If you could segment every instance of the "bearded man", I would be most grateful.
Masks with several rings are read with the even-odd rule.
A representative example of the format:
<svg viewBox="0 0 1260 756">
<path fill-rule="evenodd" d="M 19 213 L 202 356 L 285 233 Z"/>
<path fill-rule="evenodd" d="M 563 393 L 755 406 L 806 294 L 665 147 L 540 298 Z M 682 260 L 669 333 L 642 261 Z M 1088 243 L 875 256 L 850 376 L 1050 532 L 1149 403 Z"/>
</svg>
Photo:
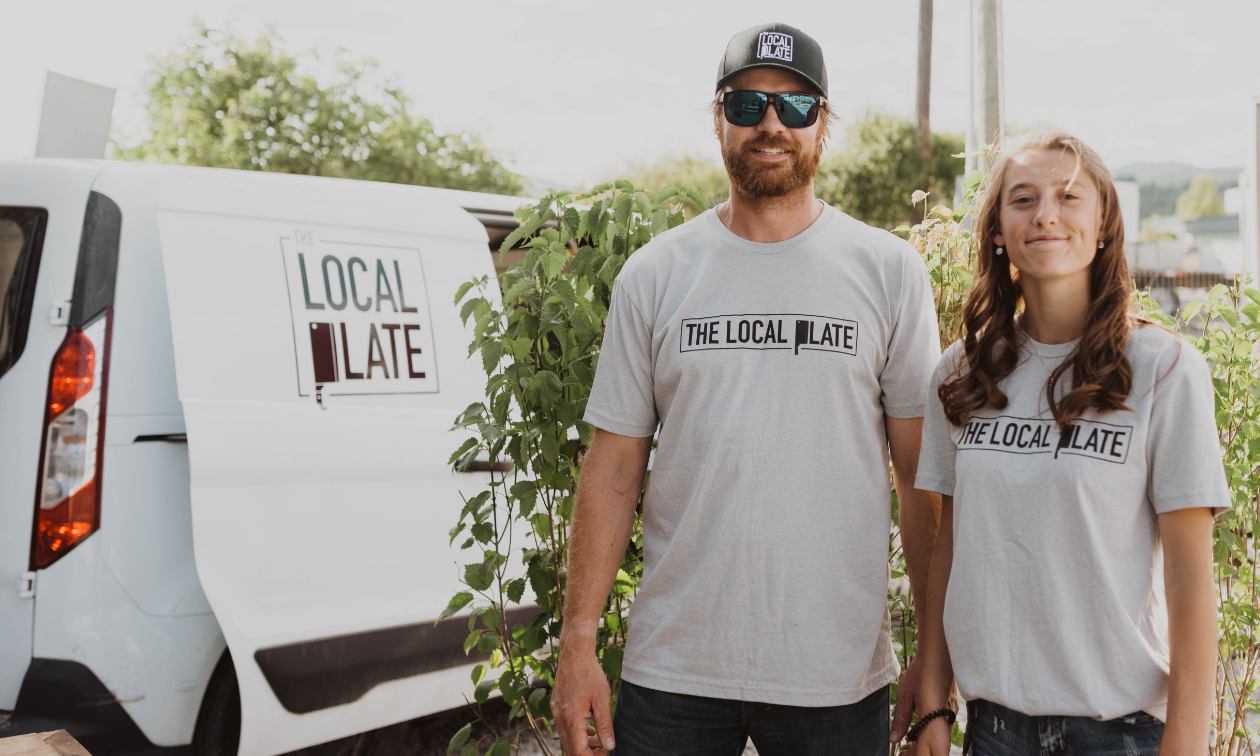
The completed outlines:
<svg viewBox="0 0 1260 756">
<path fill-rule="evenodd" d="M 939 518 L 939 501 L 913 489 L 927 387 L 940 353 L 937 328 L 926 266 L 906 241 L 863 224 L 814 198 L 814 181 L 831 117 L 822 49 L 795 27 L 770 23 L 733 36 L 719 67 L 713 116 L 731 186 L 730 200 L 654 240 L 628 260 L 615 284 L 599 366 L 583 419 L 596 428 L 582 473 L 571 540 L 560 657 L 552 704 L 564 751 L 571 756 L 616 749 L 619 756 L 739 756 L 750 737 L 761 755 L 888 754 L 890 684 L 899 674 L 886 606 L 890 523 L 890 456 L 912 589 L 922 588 Z M 612 722 L 609 685 L 595 655 L 596 630 L 633 528 L 641 492 L 645 570 L 630 616 L 618 706 Z M 917 687 L 914 665 L 900 688 L 901 705 L 910 702 Z M 660 428 L 650 484 L 642 489 L 652 440 Z"/>
</svg>

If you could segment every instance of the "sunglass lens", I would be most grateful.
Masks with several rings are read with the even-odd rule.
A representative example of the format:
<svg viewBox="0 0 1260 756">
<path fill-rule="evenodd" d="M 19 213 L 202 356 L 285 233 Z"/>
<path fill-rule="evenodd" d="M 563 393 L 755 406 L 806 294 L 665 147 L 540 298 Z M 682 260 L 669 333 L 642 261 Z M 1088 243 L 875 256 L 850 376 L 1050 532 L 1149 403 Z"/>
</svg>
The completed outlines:
<svg viewBox="0 0 1260 756">
<path fill-rule="evenodd" d="M 764 114 L 767 102 L 767 98 L 759 92 L 747 91 L 735 91 L 727 94 L 724 101 L 726 119 L 731 123 L 738 126 L 754 126 L 759 123 Z"/>
<path fill-rule="evenodd" d="M 789 128 L 803 128 L 811 125 L 817 120 L 818 106 L 818 99 L 809 95 L 781 94 L 777 98 L 777 111 L 783 125 Z"/>
</svg>

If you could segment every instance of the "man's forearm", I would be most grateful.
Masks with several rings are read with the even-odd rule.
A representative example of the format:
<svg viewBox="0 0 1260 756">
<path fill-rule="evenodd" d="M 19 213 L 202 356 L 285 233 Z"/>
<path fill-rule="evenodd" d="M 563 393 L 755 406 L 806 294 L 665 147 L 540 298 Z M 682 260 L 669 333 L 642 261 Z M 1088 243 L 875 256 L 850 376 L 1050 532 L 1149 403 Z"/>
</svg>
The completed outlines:
<svg viewBox="0 0 1260 756">
<path fill-rule="evenodd" d="M 638 439 L 597 431 L 586 457 L 580 480 L 568 550 L 568 576 L 564 594 L 562 645 L 590 646 L 592 652 L 601 615 L 630 539 L 652 438 Z"/>
</svg>

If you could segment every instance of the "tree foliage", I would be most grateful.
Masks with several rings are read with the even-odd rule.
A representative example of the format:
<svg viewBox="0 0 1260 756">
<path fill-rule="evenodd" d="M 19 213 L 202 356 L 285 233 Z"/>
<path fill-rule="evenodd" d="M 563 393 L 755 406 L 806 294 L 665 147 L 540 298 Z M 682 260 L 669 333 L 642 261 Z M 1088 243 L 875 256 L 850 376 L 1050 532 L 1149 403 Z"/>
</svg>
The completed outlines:
<svg viewBox="0 0 1260 756">
<path fill-rule="evenodd" d="M 925 217 L 910 202 L 911 193 L 921 188 L 925 172 L 930 178 L 930 203 L 953 203 L 955 176 L 963 174 L 963 159 L 952 157 L 964 150 L 963 137 L 950 134 L 933 134 L 933 156 L 926 167 L 910 120 L 891 115 L 871 112 L 866 114 L 848 129 L 841 149 L 826 156 L 820 168 L 816 189 L 817 196 L 848 214 L 871 225 L 891 229 L 901 224 L 918 222 Z"/>
<path fill-rule="evenodd" d="M 704 195 L 710 207 L 726 200 L 730 193 L 730 184 L 724 167 L 720 162 L 713 159 L 686 153 L 665 155 L 653 162 L 642 160 L 633 162 L 617 177 L 630 181 L 652 195 L 669 186 L 688 187 Z M 689 199 L 683 206 L 687 217 L 691 217 L 701 208 Z"/>
<path fill-rule="evenodd" d="M 439 133 L 429 121 L 411 114 L 407 95 L 384 79 L 374 61 L 350 59 L 342 50 L 332 53 L 309 52 L 302 60 L 286 52 L 275 30 L 266 30 L 251 42 L 229 30 L 213 30 L 201 25 L 167 57 L 156 61 L 148 76 L 147 139 L 115 153 L 122 159 L 369 180 L 511 194 L 520 193 L 521 183 L 474 136 L 464 133 Z"/>
<path fill-rule="evenodd" d="M 1201 174 L 1192 181 L 1188 189 L 1177 197 L 1175 215 L 1180 218 L 1188 220 L 1193 220 L 1204 216 L 1219 215 L 1224 212 L 1222 201 L 1216 185 L 1207 174 Z"/>
</svg>

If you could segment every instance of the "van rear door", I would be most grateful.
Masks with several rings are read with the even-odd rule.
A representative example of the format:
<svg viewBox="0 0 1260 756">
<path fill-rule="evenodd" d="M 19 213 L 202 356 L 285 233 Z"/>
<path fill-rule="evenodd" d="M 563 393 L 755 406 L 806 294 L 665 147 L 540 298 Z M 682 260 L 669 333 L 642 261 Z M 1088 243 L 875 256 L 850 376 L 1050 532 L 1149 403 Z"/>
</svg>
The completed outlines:
<svg viewBox="0 0 1260 756">
<path fill-rule="evenodd" d="M 0 482 L 0 588 L 0 710 L 12 710 L 31 659 L 34 608 L 33 593 L 38 588 L 30 560 L 41 440 L 52 358 L 66 333 L 66 327 L 49 325 L 48 311 L 53 300 L 70 300 L 85 211 L 91 185 L 100 168 L 92 164 L 56 161 L 25 161 L 0 164 Z"/>
<path fill-rule="evenodd" d="M 484 376 L 478 362 L 466 360 L 470 333 L 461 323 L 451 301 L 457 285 L 475 275 L 494 275 L 483 226 L 451 202 L 398 186 L 204 169 L 167 169 L 160 186 L 159 226 L 174 338 L 177 378 L 188 431 L 195 552 L 199 577 L 228 642 L 239 681 L 243 714 L 240 755 L 269 756 L 463 704 L 472 687 L 462 647 L 467 621 L 433 623 L 458 585 L 457 556 L 446 535 L 462 505 L 461 490 L 471 494 L 486 485 L 481 475 L 454 475 L 445 463 L 462 438 L 447 434 L 457 413 L 483 396 Z"/>
</svg>

